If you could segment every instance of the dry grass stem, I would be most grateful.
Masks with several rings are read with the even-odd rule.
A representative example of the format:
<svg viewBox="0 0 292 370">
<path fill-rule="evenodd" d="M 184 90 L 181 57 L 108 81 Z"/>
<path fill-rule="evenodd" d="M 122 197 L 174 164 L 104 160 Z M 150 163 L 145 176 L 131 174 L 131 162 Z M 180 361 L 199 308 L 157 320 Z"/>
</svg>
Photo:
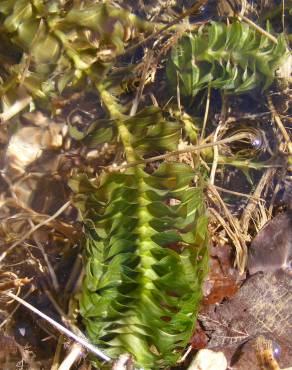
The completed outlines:
<svg viewBox="0 0 292 370">
<path fill-rule="evenodd" d="M 223 218 L 215 209 L 211 208 L 211 211 L 218 220 L 222 226 L 223 226 L 230 238 L 233 242 L 236 249 L 235 265 L 238 266 L 239 270 L 242 275 L 246 266 L 247 258 L 247 247 L 245 241 L 245 239 L 238 221 L 231 213 L 222 199 L 218 192 L 216 188 L 213 184 L 208 184 L 208 188 L 215 197 L 221 206 L 228 221 L 228 224 Z"/>
<path fill-rule="evenodd" d="M 244 235 L 246 240 L 249 240 L 248 233 L 248 232 L 250 221 L 258 204 L 258 202 L 253 199 L 250 199 L 242 214 L 240 222 L 243 234 Z M 253 196 L 257 197 L 261 197 L 262 192 L 266 185 L 269 184 L 276 172 L 276 170 L 270 168 L 265 171 L 260 180 L 253 194 Z"/>
<path fill-rule="evenodd" d="M 47 225 L 49 223 L 61 214 L 71 205 L 71 201 L 67 201 L 62 207 L 61 206 L 57 212 L 45 220 L 36 225 L 17 241 L 10 246 L 6 251 L 1 254 L 0 258 L 0 262 L 1 262 L 6 258 L 9 253 L 11 253 L 14 248 L 26 240 L 30 235 L 43 226 Z"/>
<path fill-rule="evenodd" d="M 253 217 L 253 218 L 255 225 L 256 231 L 259 232 L 259 231 L 271 218 L 271 213 L 269 213 L 266 209 L 265 205 L 261 202 L 259 202 L 257 212 L 255 213 L 255 217 Z"/>
<path fill-rule="evenodd" d="M 107 362 L 111 361 L 110 357 L 109 357 L 102 352 L 95 346 L 93 345 L 83 338 L 78 336 L 74 333 L 51 318 L 33 306 L 24 300 L 17 296 L 12 293 L 8 292 L 7 295 L 15 300 L 48 322 L 59 331 L 75 341 L 80 344 L 91 352 L 99 357 L 103 360 Z"/>
<path fill-rule="evenodd" d="M 272 35 L 268 32 L 262 28 L 245 16 L 244 15 L 236 14 L 237 18 L 240 20 L 242 20 L 247 23 L 256 30 L 263 35 L 270 39 L 273 43 L 277 44 L 278 43 L 277 38 Z"/>
<path fill-rule="evenodd" d="M 105 167 L 111 171 L 118 171 L 125 168 L 132 167 L 137 166 L 135 165 L 150 163 L 182 154 L 195 152 L 207 148 L 229 143 L 246 138 L 252 139 L 252 135 L 249 135 L 246 133 L 242 134 L 237 134 L 233 136 L 220 140 L 213 142 L 203 144 L 194 146 L 189 146 L 183 149 L 174 151 L 164 154 L 137 161 L 129 163 L 114 167 L 113 166 Z"/>
<path fill-rule="evenodd" d="M 250 199 L 254 199 L 256 201 L 260 201 L 264 202 L 266 201 L 262 198 L 258 197 L 252 195 L 239 192 L 233 191 L 226 189 L 223 188 L 215 185 L 213 185 L 216 189 L 225 193 L 232 194 L 240 197 L 244 197 Z"/>
<path fill-rule="evenodd" d="M 287 145 L 289 153 L 292 154 L 292 145 L 290 137 L 284 125 L 283 124 L 279 115 L 277 112 L 272 100 L 271 96 L 268 96 L 267 98 L 269 107 L 273 118 L 279 129 Z"/>
<path fill-rule="evenodd" d="M 132 106 L 130 113 L 130 116 L 134 116 L 136 114 L 143 91 L 146 81 L 148 72 L 151 67 L 151 64 L 153 60 L 153 51 L 149 50 L 148 51 L 145 58 L 146 60 L 144 64 L 143 70 L 138 89 L 137 90 Z"/>
<path fill-rule="evenodd" d="M 53 287 L 56 292 L 58 292 L 60 287 L 58 281 L 56 274 L 49 259 L 47 254 L 40 241 L 37 235 L 35 234 L 33 237 L 35 242 L 40 250 L 47 265 L 49 273 Z M 30 223 L 33 229 L 34 225 L 35 226 L 30 219 Z"/>
<path fill-rule="evenodd" d="M 76 282 L 81 278 L 82 280 L 83 276 L 83 268 L 82 270 L 83 259 L 81 254 L 78 254 L 73 265 L 68 279 L 64 290 L 65 293 L 69 293 L 73 291 L 74 291 L 74 287 L 76 286 Z"/>
<path fill-rule="evenodd" d="M 196 3 L 184 12 L 178 17 L 174 20 L 168 23 L 157 31 L 153 33 L 138 43 L 126 49 L 125 53 L 123 54 L 127 54 L 131 53 L 139 47 L 146 44 L 148 42 L 153 39 L 156 39 L 163 34 L 163 33 L 171 28 L 176 25 L 185 18 L 199 11 L 199 9 L 208 1 L 206 0 L 197 0 Z"/>
<path fill-rule="evenodd" d="M 84 353 L 84 348 L 78 343 L 74 343 L 70 349 L 69 352 L 59 367 L 58 370 L 70 370 L 76 361 L 77 362 Z"/>
<path fill-rule="evenodd" d="M 247 257 L 247 248 L 243 249 L 243 248 L 235 232 L 233 232 L 228 224 L 220 214 L 213 208 L 209 208 L 210 212 L 214 215 L 222 226 L 226 231 L 226 232 L 232 241 L 234 245 L 236 250 L 236 254 L 235 263 L 237 267 L 238 267 L 241 274 L 243 273 L 246 265 Z"/>
<path fill-rule="evenodd" d="M 18 309 L 21 304 L 19 302 L 15 307 L 9 314 L 0 324 L 0 329 L 4 327 L 4 326 L 8 324 L 8 323 L 12 318 L 15 313 Z M 35 287 L 33 286 L 31 286 L 28 292 L 24 295 L 24 299 L 26 299 L 35 289 Z M 13 300 L 11 300 L 7 303 L 9 304 L 14 302 L 14 298 Z M 20 292 L 16 293 L 19 294 L 19 293 Z M 4 293 L 3 296 L 5 295 Z"/>
<path fill-rule="evenodd" d="M 66 338 L 62 335 L 60 335 L 58 339 L 58 340 L 52 363 L 51 369 L 49 370 L 58 370 L 59 367 L 61 354 L 64 342 L 64 338 Z"/>
<path fill-rule="evenodd" d="M 30 283 L 32 279 L 26 278 L 17 278 L 19 279 L 10 280 L 3 282 L 0 283 L 0 292 L 3 292 L 10 289 L 14 288 L 18 288 L 22 286 Z"/>
<path fill-rule="evenodd" d="M 215 180 L 216 172 L 218 164 L 219 152 L 218 146 L 214 146 L 213 149 L 213 160 L 210 175 L 209 182 L 212 184 L 214 184 Z M 221 128 L 220 124 L 219 124 L 216 129 L 213 138 L 213 139 L 214 144 L 217 140 L 219 132 Z"/>
<path fill-rule="evenodd" d="M 285 0 L 282 0 L 282 18 L 281 16 L 282 20 L 282 24 L 283 32 L 285 32 Z"/>
<path fill-rule="evenodd" d="M 178 364 L 182 363 L 186 360 L 188 356 L 191 352 L 193 349 L 191 345 L 189 345 L 187 349 L 180 359 L 178 360 Z"/>
<path fill-rule="evenodd" d="M 19 99 L 12 105 L 6 110 L 2 113 L 0 115 L 0 124 L 6 123 L 8 121 L 19 113 L 27 107 L 32 101 L 32 100 L 31 96 L 26 95 L 21 99 Z"/>
<path fill-rule="evenodd" d="M 204 137 L 205 133 L 205 131 L 208 119 L 210 103 L 210 97 L 211 89 L 209 85 L 207 91 L 207 96 L 205 110 L 203 122 L 201 134 L 200 139 L 200 141 L 202 141 Z"/>
</svg>

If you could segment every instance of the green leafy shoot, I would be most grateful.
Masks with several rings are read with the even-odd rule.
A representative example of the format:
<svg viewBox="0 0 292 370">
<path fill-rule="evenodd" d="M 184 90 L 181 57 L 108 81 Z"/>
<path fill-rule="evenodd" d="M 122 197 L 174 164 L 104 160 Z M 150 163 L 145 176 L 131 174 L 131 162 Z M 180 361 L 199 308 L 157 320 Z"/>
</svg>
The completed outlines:
<svg viewBox="0 0 292 370">
<path fill-rule="evenodd" d="M 276 71 L 284 61 L 287 54 L 287 48 L 284 35 L 279 35 L 277 44 L 273 43 L 269 38 L 243 22 L 235 21 L 229 24 L 214 22 L 202 27 L 198 32 L 185 35 L 172 49 L 167 65 L 167 78 L 174 90 L 178 82 L 182 96 L 195 96 L 199 91 L 208 87 L 224 90 L 231 93 L 243 93 L 258 87 L 265 89 L 269 87 L 274 80 Z"/>
</svg>

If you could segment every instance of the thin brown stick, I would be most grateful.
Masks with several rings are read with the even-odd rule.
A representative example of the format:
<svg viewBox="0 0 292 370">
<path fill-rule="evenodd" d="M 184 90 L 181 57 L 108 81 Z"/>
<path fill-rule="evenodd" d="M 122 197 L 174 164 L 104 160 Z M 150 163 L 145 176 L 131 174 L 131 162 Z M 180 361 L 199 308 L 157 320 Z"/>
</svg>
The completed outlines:
<svg viewBox="0 0 292 370">
<path fill-rule="evenodd" d="M 194 146 L 189 146 L 183 149 L 174 151 L 164 154 L 155 156 L 150 158 L 144 159 L 130 163 L 129 163 L 114 167 L 110 166 L 106 168 L 109 169 L 109 167 L 111 171 L 117 171 L 121 169 L 126 168 L 132 167 L 140 164 L 144 164 L 168 158 L 182 154 L 186 153 L 190 153 L 201 150 L 207 148 L 229 143 L 235 141 L 240 140 L 244 138 L 248 138 L 252 139 L 252 135 L 250 135 L 246 133 L 242 134 L 237 134 L 233 136 L 217 141 Z"/>
<path fill-rule="evenodd" d="M 239 20 L 243 19 L 242 20 L 247 23 L 256 30 L 263 35 L 270 39 L 273 43 L 277 44 L 278 43 L 277 38 L 272 35 L 268 32 L 262 28 L 245 16 L 244 15 L 236 14 L 236 15 Z"/>
<path fill-rule="evenodd" d="M 61 214 L 71 205 L 71 201 L 68 201 L 56 212 L 51 216 L 45 220 L 36 225 L 26 233 L 17 241 L 11 245 L 8 249 L 1 254 L 0 258 L 0 262 L 1 262 L 6 258 L 9 253 L 11 253 L 14 248 L 26 240 L 30 235 L 43 226 L 44 226 L 53 220 Z"/>
<path fill-rule="evenodd" d="M 289 153 L 292 154 L 292 144 L 288 133 L 285 127 L 282 122 L 280 117 L 273 103 L 271 96 L 267 96 L 268 103 L 270 110 L 275 122 L 277 125 L 287 145 Z"/>
<path fill-rule="evenodd" d="M 141 99 L 146 80 L 148 71 L 150 67 L 151 63 L 153 59 L 153 51 L 151 50 L 149 50 L 146 56 L 146 61 L 143 70 L 138 89 L 135 96 L 132 107 L 130 113 L 130 115 L 131 117 L 135 115 L 137 111 L 140 100 Z"/>
<path fill-rule="evenodd" d="M 254 199 L 256 201 L 260 201 L 264 202 L 266 201 L 262 198 L 247 194 L 239 192 L 233 191 L 226 189 L 223 188 L 215 185 L 213 185 L 216 189 L 222 192 L 235 195 L 241 197 L 245 197 L 249 199 Z"/>
<path fill-rule="evenodd" d="M 204 137 L 205 133 L 206 126 L 208 119 L 210 103 L 210 97 L 211 89 L 209 85 L 208 87 L 207 94 L 207 98 L 206 103 L 204 116 L 202 129 L 200 139 L 200 141 L 202 141 Z"/>
<path fill-rule="evenodd" d="M 247 234 L 250 220 L 257 206 L 257 202 L 253 199 L 250 199 L 249 203 L 247 205 L 244 210 L 240 221 L 242 229 L 243 234 L 245 235 L 247 240 Z M 260 180 L 254 192 L 253 196 L 260 197 L 261 197 L 262 192 L 265 187 L 273 177 L 276 171 L 277 170 L 273 169 L 270 168 L 265 171 Z"/>
</svg>

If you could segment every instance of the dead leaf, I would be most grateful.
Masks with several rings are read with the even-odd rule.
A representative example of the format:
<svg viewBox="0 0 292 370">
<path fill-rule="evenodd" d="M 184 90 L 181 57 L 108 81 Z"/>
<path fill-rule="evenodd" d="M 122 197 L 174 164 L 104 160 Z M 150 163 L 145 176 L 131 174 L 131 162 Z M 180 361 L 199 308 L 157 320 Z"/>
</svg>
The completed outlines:
<svg viewBox="0 0 292 370">
<path fill-rule="evenodd" d="M 240 284 L 240 280 L 242 280 L 237 271 L 233 267 L 232 249 L 228 244 L 222 245 L 219 244 L 211 247 L 210 254 L 210 270 L 207 278 L 204 283 L 203 290 L 204 297 L 203 301 L 203 305 L 209 305 L 222 302 L 223 299 L 232 297 L 237 291 Z"/>
<path fill-rule="evenodd" d="M 284 359 L 280 365 L 286 367 L 290 365 L 287 359 L 292 358 L 292 314 L 291 310 L 292 296 L 292 283 L 290 275 L 283 272 L 275 274 L 271 273 L 261 274 L 259 273 L 252 276 L 245 282 L 234 297 L 219 306 L 213 307 L 207 312 L 199 314 L 199 318 L 206 332 L 210 339 L 208 345 L 211 348 L 225 348 L 231 347 L 235 350 L 238 346 L 255 337 L 261 335 L 267 336 L 282 346 L 287 348 Z"/>
<path fill-rule="evenodd" d="M 274 272 L 281 269 L 286 270 L 291 273 L 292 251 L 292 210 L 288 210 L 287 212 L 277 216 L 267 223 L 260 231 L 253 241 L 249 250 L 248 268 L 251 275 L 259 271 L 268 272 Z"/>
</svg>

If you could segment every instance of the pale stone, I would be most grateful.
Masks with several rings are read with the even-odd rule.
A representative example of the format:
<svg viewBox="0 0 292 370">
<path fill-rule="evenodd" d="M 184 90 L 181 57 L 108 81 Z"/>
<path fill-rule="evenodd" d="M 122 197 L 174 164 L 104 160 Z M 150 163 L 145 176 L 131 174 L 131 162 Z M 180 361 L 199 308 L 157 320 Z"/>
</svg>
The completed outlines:
<svg viewBox="0 0 292 370">
<path fill-rule="evenodd" d="M 203 349 L 198 352 L 196 356 L 190 365 L 188 369 L 189 370 L 226 370 L 228 366 L 226 358 L 223 352 L 215 352 L 211 350 L 207 349 Z"/>
</svg>

